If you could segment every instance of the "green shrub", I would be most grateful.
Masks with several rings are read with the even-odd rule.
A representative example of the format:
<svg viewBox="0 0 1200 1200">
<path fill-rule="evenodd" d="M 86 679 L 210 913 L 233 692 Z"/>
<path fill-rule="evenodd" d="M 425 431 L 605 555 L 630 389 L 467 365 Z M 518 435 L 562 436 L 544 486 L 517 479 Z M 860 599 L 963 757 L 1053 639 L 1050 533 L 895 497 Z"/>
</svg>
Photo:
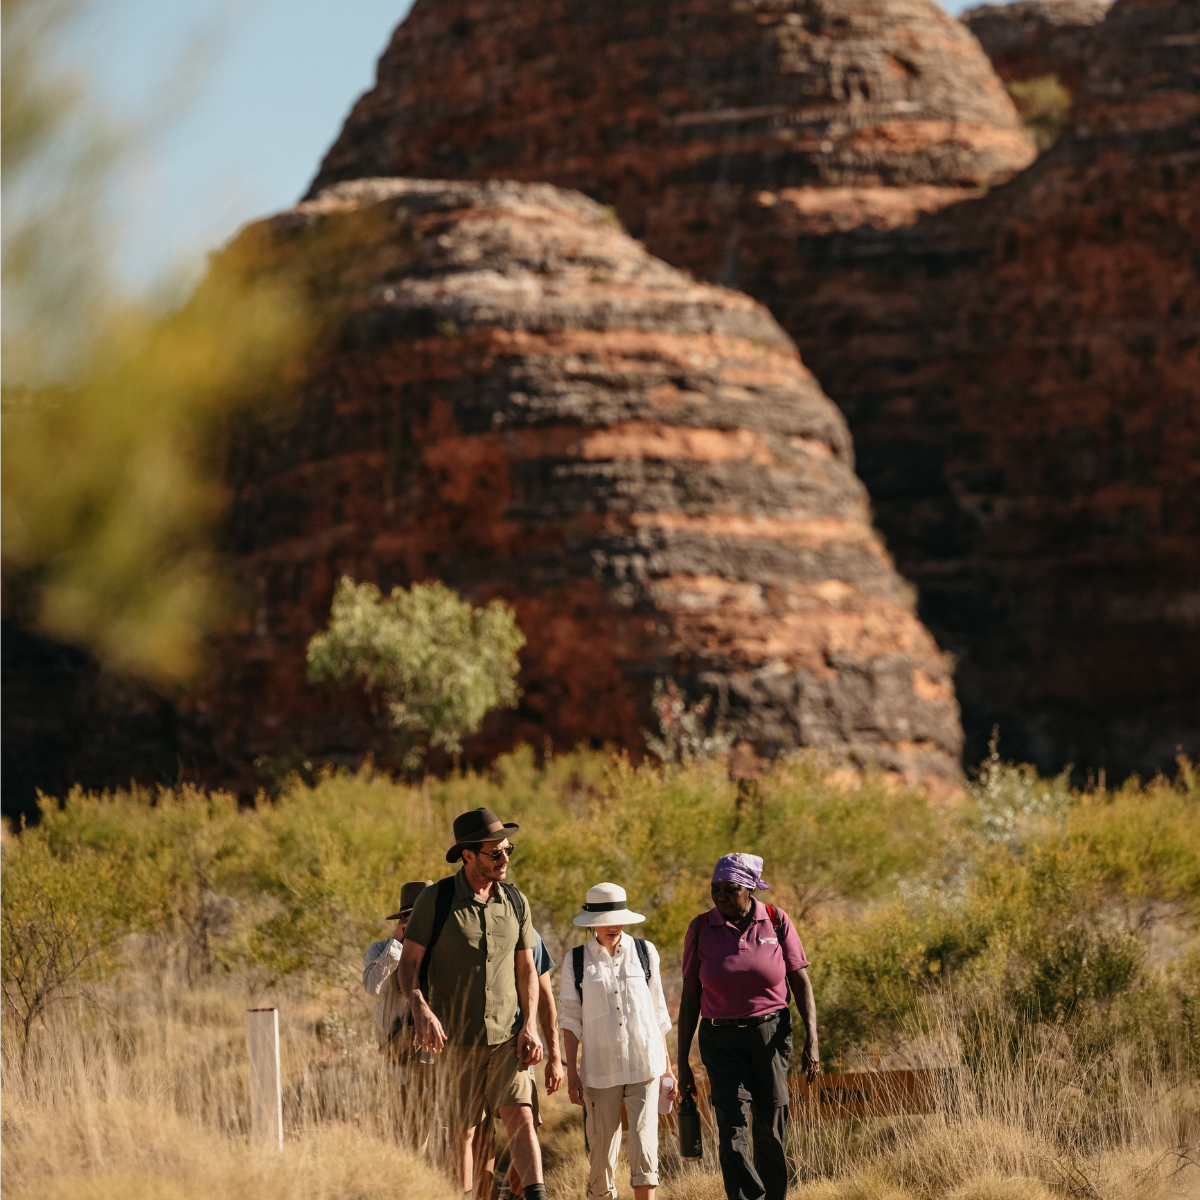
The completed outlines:
<svg viewBox="0 0 1200 1200">
<path fill-rule="evenodd" d="M 708 881 L 717 856 L 739 850 L 763 855 L 771 899 L 793 914 L 811 961 L 826 1064 L 847 1066 L 863 1052 L 886 1054 L 929 1027 L 928 1000 L 949 989 L 956 1002 L 1004 1025 L 1063 1030 L 1094 1054 L 1195 1070 L 1200 1063 L 1199 956 L 1187 954 L 1200 896 L 1200 797 L 1184 764 L 1176 783 L 1131 784 L 1114 793 L 1055 793 L 1063 785 L 994 763 L 993 792 L 1017 815 L 993 838 L 979 802 L 946 807 L 869 775 L 852 786 L 836 785 L 813 757 L 779 762 L 764 773 L 751 797 L 741 796 L 720 759 L 651 768 L 590 750 L 544 759 L 525 746 L 481 772 L 457 772 L 409 786 L 365 768 L 357 773 L 326 771 L 309 786 L 294 775 L 276 798 L 240 811 L 233 797 L 190 790 L 68 796 L 62 806 L 46 800 L 40 825 L 9 838 L 5 848 L 4 978 L 18 967 L 16 930 L 41 893 L 64 887 L 73 899 L 67 929 L 80 929 L 83 889 L 95 880 L 96 905 L 86 912 L 88 944 L 98 947 L 80 977 L 112 961 L 125 931 L 149 935 L 159 957 L 177 955 L 195 980 L 208 971 L 232 971 L 252 990 L 292 976 L 319 986 L 354 983 L 366 942 L 383 934 L 404 880 L 441 877 L 454 816 L 482 804 L 520 825 L 510 877 L 530 895 L 536 923 L 557 958 L 585 935 L 572 922 L 587 888 L 603 879 L 623 884 L 672 973 L 690 919 L 709 908 Z M 1180 931 L 1175 957 L 1149 952 L 1164 921 Z M 1010 803 L 1021 791 L 1057 796 L 1052 809 Z M 76 987 L 64 976 L 55 995 Z"/>
<path fill-rule="evenodd" d="M 497 599 L 484 608 L 473 608 L 442 583 L 394 589 L 386 600 L 373 584 L 358 584 L 344 576 L 334 595 L 328 630 L 311 638 L 308 648 L 308 674 L 313 681 L 330 681 L 344 686 L 355 682 L 382 694 L 404 768 L 414 769 L 423 759 L 426 742 L 458 754 L 463 736 L 478 729 L 485 715 L 495 707 L 514 707 L 520 694 L 514 681 L 519 669 L 517 653 L 525 641 L 510 607 Z"/>
</svg>

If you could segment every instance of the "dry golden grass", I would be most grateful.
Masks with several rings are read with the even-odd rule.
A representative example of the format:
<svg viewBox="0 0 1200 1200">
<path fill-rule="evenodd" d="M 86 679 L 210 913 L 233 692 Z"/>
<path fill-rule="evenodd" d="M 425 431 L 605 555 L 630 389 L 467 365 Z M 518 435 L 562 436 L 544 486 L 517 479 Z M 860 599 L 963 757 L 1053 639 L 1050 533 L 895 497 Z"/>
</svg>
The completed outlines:
<svg viewBox="0 0 1200 1200">
<path fill-rule="evenodd" d="M 538 830 L 522 846 L 523 879 L 537 881 L 537 923 L 561 958 L 585 878 L 608 875 L 651 899 L 646 930 L 664 950 L 668 993 L 674 999 L 681 932 L 703 901 L 706 865 L 730 844 L 733 801 L 724 772 L 708 767 L 643 773 L 601 756 L 576 755 L 540 766 L 524 751 L 499 761 L 491 776 L 457 776 L 412 790 L 369 774 L 328 777 L 243 813 L 234 800 L 188 793 L 47 801 L 42 824 L 4 842 L 1 1183 L 8 1197 L 283 1197 L 300 1200 L 452 1195 L 403 1107 L 429 1112 L 389 1077 L 373 1044 L 373 1005 L 357 986 L 357 948 L 381 932 L 400 879 L 426 877 L 441 858 L 447 815 L 483 800 Z M 921 1117 L 791 1124 L 792 1200 L 1159 1200 L 1200 1195 L 1200 944 L 1200 783 L 1184 761 L 1178 781 L 1129 786 L 1118 795 L 1068 795 L 1064 784 L 993 764 L 973 792 L 979 813 L 940 822 L 920 796 L 890 798 L 872 784 L 851 797 L 834 793 L 801 762 L 764 779 L 758 839 L 772 846 L 780 892 L 803 908 L 827 1068 L 945 1064 L 955 1072 L 941 1111 Z M 250 1147 L 245 1008 L 266 1004 L 280 1009 L 285 1152 Z M 542 1135 L 549 1195 L 559 1200 L 586 1192 L 581 1114 L 561 1094 L 545 1102 Z M 683 1164 L 670 1132 L 660 1144 L 661 1200 L 721 1200 L 712 1127 L 701 1164 Z M 96 954 L 59 980 L 56 971 L 89 937 Z"/>
<path fill-rule="evenodd" d="M 272 998 L 280 1006 L 286 1144 L 282 1154 L 249 1144 L 245 1039 L 246 994 L 231 978 L 192 989 L 170 974 L 129 968 L 89 1004 L 59 1005 L 33 1037 L 25 1064 L 9 1029 L 4 1039 L 2 1189 L 9 1200 L 176 1200 L 275 1200 L 363 1200 L 394 1196 L 449 1197 L 456 1194 L 421 1149 L 403 1143 L 398 1094 L 370 1040 L 371 1005 L 360 993 L 285 991 Z M 1200 1171 L 1179 1153 L 1195 1152 L 1200 1126 L 1195 1086 L 1167 1078 L 1121 1080 L 1119 1112 L 1063 1083 L 1064 1070 L 1079 1071 L 1059 1046 L 1055 1063 L 1040 1055 L 984 1054 L 944 1111 L 931 1116 L 791 1126 L 791 1148 L 800 1176 L 791 1194 L 800 1200 L 1162 1200 L 1200 1196 Z M 587 1174 L 579 1112 L 561 1094 L 545 1101 L 543 1131 L 549 1194 L 557 1200 L 585 1195 Z M 662 1137 L 660 1200 L 722 1200 L 713 1129 L 707 1129 L 704 1163 L 683 1165 L 669 1130 Z M 618 1181 L 622 1200 L 632 1196 L 627 1175 Z"/>
</svg>

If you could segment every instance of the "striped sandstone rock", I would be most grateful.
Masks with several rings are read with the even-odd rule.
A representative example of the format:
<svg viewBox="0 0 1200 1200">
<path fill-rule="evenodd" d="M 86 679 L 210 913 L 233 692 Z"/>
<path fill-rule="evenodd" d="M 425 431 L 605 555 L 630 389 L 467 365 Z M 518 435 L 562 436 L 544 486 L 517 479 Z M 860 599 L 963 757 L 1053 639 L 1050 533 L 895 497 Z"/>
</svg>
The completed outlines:
<svg viewBox="0 0 1200 1200">
<path fill-rule="evenodd" d="M 446 183 L 389 179 L 342 184 L 246 232 L 272 271 L 306 270 L 328 313 L 332 347 L 297 385 L 283 421 L 250 424 L 233 441 L 231 538 L 245 586 L 258 600 L 253 621 L 221 647 L 226 677 L 201 706 L 226 765 L 294 744 L 326 758 L 355 757 L 373 745 L 364 707 L 352 698 L 305 682 L 305 645 L 327 619 L 333 588 L 343 573 L 389 587 L 441 578 L 474 601 L 506 597 L 526 634 L 519 710 L 493 715 L 467 752 L 479 758 L 524 740 L 561 747 L 606 741 L 640 751 L 654 677 L 672 673 L 695 692 L 712 692 L 722 721 L 764 755 L 807 745 L 916 776 L 957 777 L 961 735 L 950 676 L 874 530 L 844 422 L 766 310 L 743 295 L 691 280 L 615 229 L 599 204 L 545 185 Z"/>
<path fill-rule="evenodd" d="M 857 224 L 894 226 L 1010 177 L 1033 157 L 1014 109 L 974 38 L 932 0 L 620 0 L 595 5 L 566 5 L 556 0 L 417 0 L 379 62 L 376 86 L 358 101 L 320 168 L 309 195 L 335 181 L 375 176 L 543 180 L 578 189 L 614 207 L 627 230 L 667 261 L 772 301 L 771 261 L 785 257 L 795 227 L 817 232 Z M 752 224 L 778 219 L 780 240 L 769 260 L 747 260 L 739 239 L 746 209 Z"/>
<path fill-rule="evenodd" d="M 958 660 L 956 682 L 968 737 L 968 762 L 982 755 L 991 726 L 999 723 L 1006 752 L 1056 770 L 1068 764 L 1114 777 L 1173 769 L 1176 752 L 1200 754 L 1200 261 L 1200 5 L 1179 0 L 1119 0 L 1096 30 L 1096 48 L 1063 136 L 1035 164 L 1004 186 L 887 235 L 860 230 L 808 244 L 809 254 L 859 262 L 861 287 L 852 295 L 836 275 L 818 285 L 827 318 L 802 347 L 806 361 L 847 414 L 879 523 L 901 571 L 919 587 L 921 618 Z M 775 308 L 785 329 L 814 307 Z"/>
<path fill-rule="evenodd" d="M 381 61 L 378 84 L 356 106 L 317 181 L 397 170 L 549 179 L 581 187 L 608 204 L 664 258 L 743 289 L 769 306 L 848 421 L 879 526 L 903 574 L 919 586 L 921 618 L 956 655 L 970 760 L 979 757 L 997 721 L 1007 750 L 1055 770 L 1069 763 L 1119 774 L 1169 767 L 1176 746 L 1200 752 L 1196 637 L 1195 466 L 1195 135 L 1197 3 L 1123 0 L 1095 30 L 1097 46 L 1063 140 L 1034 165 L 1002 87 L 973 39 L 929 2 L 771 3 L 580 7 L 417 3 Z"/>
</svg>

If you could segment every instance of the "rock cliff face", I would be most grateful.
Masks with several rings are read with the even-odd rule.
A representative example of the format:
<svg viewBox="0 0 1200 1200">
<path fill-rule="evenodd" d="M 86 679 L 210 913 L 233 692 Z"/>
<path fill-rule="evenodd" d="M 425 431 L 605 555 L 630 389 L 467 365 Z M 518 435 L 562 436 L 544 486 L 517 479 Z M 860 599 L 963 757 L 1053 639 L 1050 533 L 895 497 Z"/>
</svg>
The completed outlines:
<svg viewBox="0 0 1200 1200">
<path fill-rule="evenodd" d="M 1055 769 L 1067 763 L 1117 774 L 1170 767 L 1177 748 L 1200 752 L 1200 221 L 1200 6 L 1169 0 L 1118 0 L 1102 27 L 1068 127 L 1057 144 L 1022 175 L 980 200 L 948 209 L 886 239 L 852 235 L 836 253 L 860 258 L 867 281 L 856 302 L 834 309 L 843 334 L 827 323 L 806 358 L 859 431 L 860 469 L 899 567 L 920 589 L 922 618 L 960 661 L 956 679 L 969 735 L 968 759 L 979 754 L 992 723 L 999 722 L 1007 750 Z"/>
<path fill-rule="evenodd" d="M 1117 774 L 1168 766 L 1177 746 L 1200 751 L 1197 538 L 1196 114 L 1199 5 L 1178 0 L 1120 0 L 1102 25 L 1063 140 L 1021 175 L 1033 156 L 995 73 L 963 30 L 927 2 L 623 5 L 570 9 L 515 0 L 492 8 L 419 1 L 381 61 L 378 86 L 358 103 L 316 183 L 372 172 L 545 178 L 578 186 L 615 207 L 629 228 L 670 261 L 744 289 L 771 308 L 851 425 L 860 473 L 900 570 L 920 587 L 922 618 L 956 655 L 970 760 L 981 755 L 993 722 L 1001 724 L 1005 750 L 1055 770 L 1068 762 Z"/>
<path fill-rule="evenodd" d="M 221 648 L 227 677 L 199 708 L 228 764 L 293 745 L 327 756 L 360 754 L 370 743 L 364 708 L 352 698 L 305 682 L 305 642 L 326 622 L 333 589 L 342 573 L 388 587 L 439 577 L 474 601 L 508 598 L 526 635 L 520 710 L 493 715 L 467 753 L 488 754 L 523 739 L 567 748 L 582 739 L 639 748 L 654 677 L 671 673 L 696 693 L 711 692 L 725 724 L 764 754 L 807 745 L 921 776 L 956 776 L 961 742 L 956 700 L 938 648 L 906 604 L 906 589 L 871 527 L 867 495 L 854 473 L 847 427 L 768 313 L 745 296 L 689 280 L 614 228 L 600 205 L 544 185 L 440 183 L 390 179 L 339 185 L 242 235 L 261 240 L 270 269 L 309 271 L 327 306 L 334 346 L 298 386 L 286 421 L 248 426 L 234 441 L 232 540 L 247 587 L 259 599 L 253 623 Z"/>
<path fill-rule="evenodd" d="M 377 86 L 359 100 L 321 167 L 310 194 L 335 181 L 370 176 L 543 180 L 581 190 L 615 208 L 627 230 L 671 263 L 737 287 L 765 273 L 766 263 L 747 263 L 739 243 L 745 206 L 754 225 L 772 217 L 780 222 L 778 257 L 794 227 L 819 231 L 854 223 L 889 227 L 1008 178 L 1033 157 L 1012 105 L 973 37 L 932 0 L 618 0 L 603 4 L 564 5 L 554 0 L 418 0 L 379 62 Z M 770 197 L 765 216 L 758 198 Z"/>
<path fill-rule="evenodd" d="M 1007 82 L 1021 82 L 1053 75 L 1072 93 L 1079 88 L 1093 53 L 1096 28 L 1107 17 L 1112 0 L 1017 0 L 1010 4 L 984 4 L 964 11 L 960 19 L 977 38 L 1001 78 Z"/>
</svg>

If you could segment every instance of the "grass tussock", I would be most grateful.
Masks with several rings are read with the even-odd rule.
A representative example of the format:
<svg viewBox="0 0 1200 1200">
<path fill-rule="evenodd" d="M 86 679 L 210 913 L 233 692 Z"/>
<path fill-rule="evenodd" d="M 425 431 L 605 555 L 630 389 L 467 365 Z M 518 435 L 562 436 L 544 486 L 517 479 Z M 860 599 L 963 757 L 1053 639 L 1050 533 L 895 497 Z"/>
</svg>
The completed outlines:
<svg viewBox="0 0 1200 1200">
<path fill-rule="evenodd" d="M 796 1196 L 840 1200 L 1156 1199 L 1200 1194 L 1200 785 L 1186 761 L 1176 777 L 1088 793 L 990 758 L 965 796 L 950 804 L 870 778 L 847 780 L 810 759 L 778 764 L 748 795 L 731 785 L 720 762 L 653 770 L 590 752 L 542 762 L 525 750 L 498 761 L 492 771 L 403 786 L 367 770 L 292 781 L 247 811 L 225 796 L 165 791 L 47 800 L 39 826 L 4 836 L 2 929 L 3 1188 L 14 1197 L 363 1197 L 449 1194 L 438 1170 L 438 1135 L 415 1119 L 373 1045 L 373 1006 L 357 986 L 361 956 L 406 879 L 440 876 L 452 816 L 483 803 L 522 825 L 512 876 L 529 893 L 538 925 L 560 963 L 579 933 L 570 922 L 588 885 L 605 878 L 624 884 L 663 954 L 670 996 L 687 921 L 704 907 L 713 859 L 734 849 L 763 854 L 774 898 L 794 915 L 813 964 L 825 1070 L 941 1065 L 953 1080 L 936 1112 L 924 1116 L 790 1125 Z M 283 1155 L 250 1145 L 244 1009 L 266 1003 L 280 1008 L 286 1149 Z M 545 1103 L 542 1136 L 551 1196 L 581 1196 L 587 1186 L 580 1115 L 561 1095 Z M 683 1164 L 670 1131 L 662 1135 L 661 1200 L 723 1196 L 711 1127 L 702 1164 Z"/>
</svg>

